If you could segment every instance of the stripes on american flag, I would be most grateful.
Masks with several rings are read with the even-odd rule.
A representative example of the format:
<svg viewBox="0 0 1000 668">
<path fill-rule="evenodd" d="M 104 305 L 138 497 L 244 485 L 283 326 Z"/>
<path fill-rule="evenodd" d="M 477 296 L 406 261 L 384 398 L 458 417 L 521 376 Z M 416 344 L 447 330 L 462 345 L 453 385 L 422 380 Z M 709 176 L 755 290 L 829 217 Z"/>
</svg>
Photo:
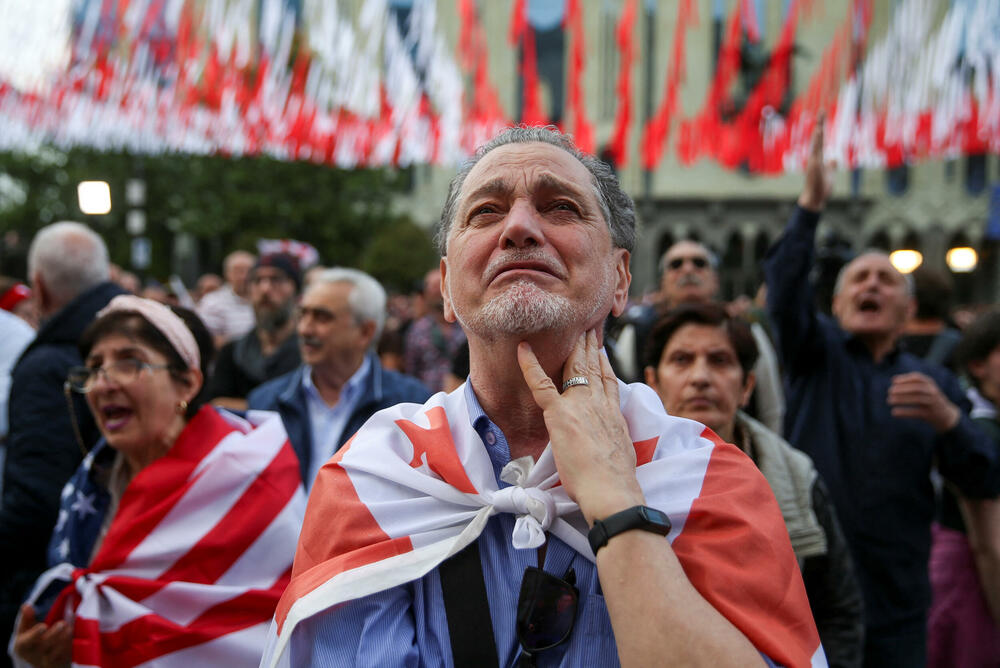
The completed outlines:
<svg viewBox="0 0 1000 668">
<path fill-rule="evenodd" d="M 290 447 L 280 419 L 275 414 L 256 427 L 236 416 L 206 406 L 191 420 L 167 454 L 139 472 L 126 489 L 109 531 L 88 569 L 78 569 L 49 614 L 48 623 L 74 616 L 73 665 L 114 667 L 153 666 L 162 667 L 204 665 L 257 666 L 264 645 L 268 623 L 291 574 L 293 548 L 299 532 L 305 504 L 297 459 Z"/>
</svg>

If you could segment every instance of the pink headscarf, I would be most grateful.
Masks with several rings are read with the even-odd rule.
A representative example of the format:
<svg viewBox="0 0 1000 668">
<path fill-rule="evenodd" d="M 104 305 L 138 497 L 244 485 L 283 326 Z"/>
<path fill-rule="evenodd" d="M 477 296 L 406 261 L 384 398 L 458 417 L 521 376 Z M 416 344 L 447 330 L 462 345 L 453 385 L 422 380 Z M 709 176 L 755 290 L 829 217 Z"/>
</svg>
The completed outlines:
<svg viewBox="0 0 1000 668">
<path fill-rule="evenodd" d="M 200 368 L 200 352 L 192 333 L 183 320 L 166 306 L 158 302 L 131 295 L 119 295 L 112 299 L 106 307 L 97 313 L 97 317 L 102 317 L 110 313 L 121 312 L 135 313 L 147 320 L 151 325 L 164 335 L 189 368 L 196 369 Z"/>
</svg>

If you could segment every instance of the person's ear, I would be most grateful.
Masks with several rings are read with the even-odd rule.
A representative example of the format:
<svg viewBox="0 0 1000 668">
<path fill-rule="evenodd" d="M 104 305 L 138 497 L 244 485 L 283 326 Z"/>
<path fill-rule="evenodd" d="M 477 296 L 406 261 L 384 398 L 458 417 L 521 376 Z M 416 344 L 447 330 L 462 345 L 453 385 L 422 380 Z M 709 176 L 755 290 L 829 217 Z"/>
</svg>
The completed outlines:
<svg viewBox="0 0 1000 668">
<path fill-rule="evenodd" d="M 629 267 L 630 259 L 630 253 L 625 249 L 615 249 L 618 253 L 615 269 L 616 282 L 613 297 L 614 298 L 612 306 L 611 314 L 616 317 L 624 313 L 628 303 L 628 296 L 631 279 L 631 275 Z"/>
<path fill-rule="evenodd" d="M 752 395 L 753 390 L 755 387 L 755 375 L 752 371 L 746 373 L 746 378 L 744 382 L 744 386 L 741 393 L 741 400 L 740 407 L 743 408 L 747 406 Z"/>
<path fill-rule="evenodd" d="M 655 389 L 657 385 L 657 378 L 656 369 L 651 366 L 647 366 L 644 368 L 645 384 Z"/>
<path fill-rule="evenodd" d="M 202 388 L 204 382 L 204 378 L 200 369 L 190 368 L 180 374 L 181 381 L 184 386 L 182 393 L 185 401 L 189 403 L 197 396 Z"/>
<path fill-rule="evenodd" d="M 440 261 L 440 289 L 442 297 L 443 313 L 445 320 L 449 322 L 456 322 L 457 318 L 451 300 L 450 289 L 449 291 L 447 276 L 448 266 L 447 257 L 442 257 Z"/>
<path fill-rule="evenodd" d="M 970 375 L 972 375 L 976 380 L 980 381 L 985 377 L 986 371 L 986 359 L 978 360 L 969 361 L 966 366 Z"/>
<path fill-rule="evenodd" d="M 44 315 L 49 313 L 52 307 L 51 300 L 51 296 L 48 291 L 40 272 L 36 271 L 32 275 L 30 280 L 39 313 Z"/>
<path fill-rule="evenodd" d="M 376 324 L 373 320 L 368 320 L 360 323 L 359 328 L 361 332 L 361 336 L 365 344 L 366 349 L 372 345 L 376 329 Z"/>
</svg>

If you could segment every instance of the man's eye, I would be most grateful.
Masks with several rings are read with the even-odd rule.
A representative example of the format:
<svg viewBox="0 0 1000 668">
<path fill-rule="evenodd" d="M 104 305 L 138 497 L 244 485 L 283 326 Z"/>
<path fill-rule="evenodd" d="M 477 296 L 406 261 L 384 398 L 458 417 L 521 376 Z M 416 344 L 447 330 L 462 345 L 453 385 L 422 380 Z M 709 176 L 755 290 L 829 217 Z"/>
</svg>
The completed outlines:
<svg viewBox="0 0 1000 668">
<path fill-rule="evenodd" d="M 470 213 L 470 217 L 473 217 L 486 214 L 493 214 L 498 212 L 495 206 L 489 204 L 485 204 L 474 208 Z"/>
<path fill-rule="evenodd" d="M 551 208 L 558 211 L 566 211 L 574 213 L 578 213 L 579 209 L 574 203 L 567 201 L 558 201 L 553 204 Z"/>
</svg>

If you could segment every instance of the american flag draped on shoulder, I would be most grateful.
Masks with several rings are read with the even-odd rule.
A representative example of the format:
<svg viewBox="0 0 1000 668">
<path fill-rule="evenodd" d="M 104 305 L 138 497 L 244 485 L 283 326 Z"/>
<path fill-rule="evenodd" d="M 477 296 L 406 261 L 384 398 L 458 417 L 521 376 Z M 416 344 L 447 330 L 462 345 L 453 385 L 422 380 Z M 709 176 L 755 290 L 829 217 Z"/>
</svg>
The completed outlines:
<svg viewBox="0 0 1000 668">
<path fill-rule="evenodd" d="M 290 584 L 279 603 L 262 666 L 288 665 L 287 646 L 298 623 L 332 606 L 419 578 L 478 537 L 490 515 L 507 511 L 518 516 L 511 541 L 514 548 L 539 548 L 547 530 L 592 560 L 583 517 L 560 485 L 550 448 L 533 467 L 528 457 L 507 464 L 501 478 L 515 486 L 498 490 L 490 459 L 470 420 L 463 387 L 449 394 L 438 393 L 422 406 L 403 404 L 377 413 L 319 472 L 310 498 Z M 638 478 L 649 504 L 669 514 L 673 527 L 669 539 L 688 577 L 705 598 L 743 632 L 762 653 L 784 666 L 826 666 L 825 660 L 798 569 L 777 504 L 765 480 L 742 452 L 724 443 L 699 423 L 667 416 L 657 396 L 646 385 L 620 385 L 622 407 L 637 452 Z"/>
<path fill-rule="evenodd" d="M 89 566 L 75 567 L 87 561 L 93 540 L 85 540 L 71 527 L 81 521 L 85 531 L 94 531 L 107 508 L 89 472 L 100 452 L 91 453 L 65 491 L 53 549 L 69 560 L 42 574 L 29 600 L 33 602 L 60 582 L 68 582 L 52 606 L 46 621 L 73 620 L 73 666 L 146 666 L 164 668 L 214 665 L 249 666 L 258 664 L 270 618 L 291 574 L 292 548 L 300 529 L 305 503 L 297 462 L 279 417 L 270 414 L 259 426 L 226 412 L 204 406 L 187 425 L 167 454 L 140 471 L 126 487 L 107 533 Z"/>
</svg>

